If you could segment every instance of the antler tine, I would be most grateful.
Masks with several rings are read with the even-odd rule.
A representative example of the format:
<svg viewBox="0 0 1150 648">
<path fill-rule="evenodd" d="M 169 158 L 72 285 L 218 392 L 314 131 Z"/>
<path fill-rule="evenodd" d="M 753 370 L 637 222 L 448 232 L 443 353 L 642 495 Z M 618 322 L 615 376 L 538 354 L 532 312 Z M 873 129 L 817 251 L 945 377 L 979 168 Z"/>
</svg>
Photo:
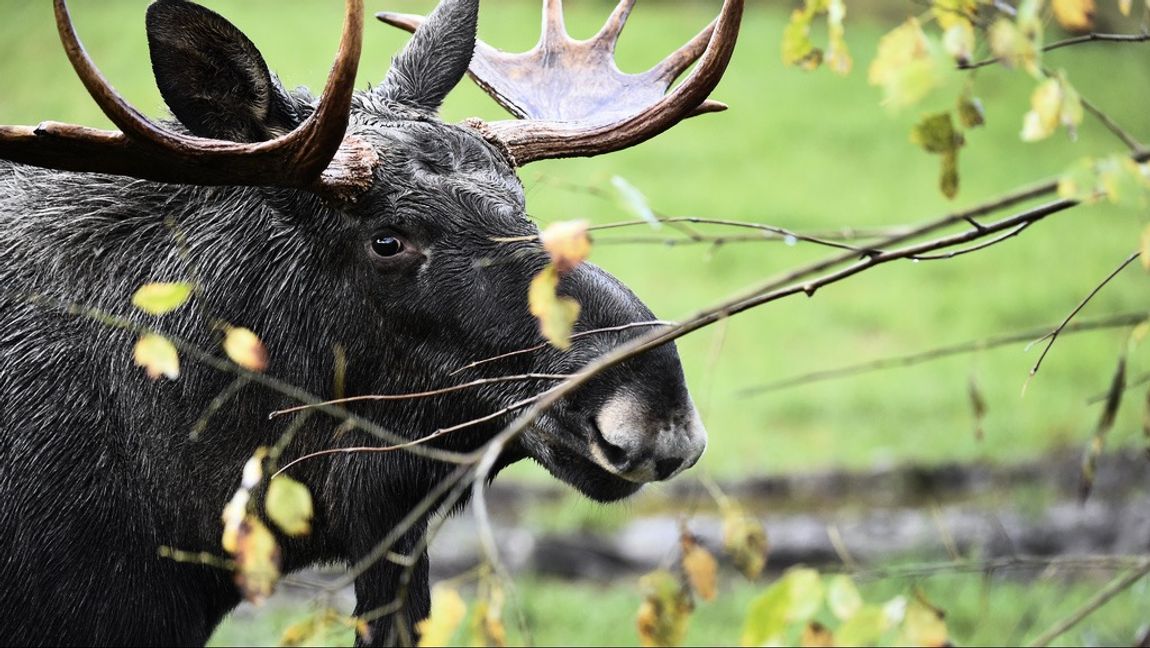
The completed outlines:
<svg viewBox="0 0 1150 648">
<path fill-rule="evenodd" d="M 205 155 L 248 153 L 267 155 L 283 152 L 288 163 L 274 173 L 286 177 L 286 184 L 305 186 L 317 180 L 335 157 L 343 140 L 351 114 L 351 104 L 363 41 L 363 0 L 346 0 L 343 34 L 339 41 L 339 50 L 315 112 L 288 134 L 255 145 L 244 145 L 176 134 L 153 123 L 120 96 L 92 61 L 78 37 L 65 0 L 54 0 L 56 27 L 72 67 L 104 114 L 135 143 L 177 155 L 185 155 L 197 151 Z"/>
<path fill-rule="evenodd" d="M 179 146 L 181 138 L 155 125 L 122 98 L 103 76 L 93 62 L 80 41 L 75 29 L 65 0 L 54 0 L 53 5 L 57 29 L 67 56 L 75 71 L 92 98 L 110 120 L 128 136 L 143 143 L 163 147 Z"/>
<path fill-rule="evenodd" d="M 569 39 L 566 29 L 562 4 L 562 0 L 543 0 L 543 19 L 540 43 L 540 47 L 544 47 L 548 44 L 558 43 Z"/>
<path fill-rule="evenodd" d="M 561 121 L 501 121 L 488 124 L 489 130 L 503 141 L 519 165 L 543 159 L 598 155 L 635 145 L 662 133 L 689 116 L 723 109 L 724 105 L 706 100 L 719 82 L 733 53 L 743 12 L 744 0 L 725 0 L 720 14 L 710 31 L 708 44 L 698 59 L 698 65 L 685 81 L 672 91 L 633 115 L 606 123 Z M 681 60 L 692 57 L 695 40 L 671 56 L 669 70 Z M 654 69 L 661 72 L 662 64 Z"/>
<path fill-rule="evenodd" d="M 593 40 L 604 43 L 609 51 L 614 52 L 617 42 L 635 4 L 637 0 L 620 0 L 605 24 L 593 38 Z"/>
<path fill-rule="evenodd" d="M 345 20 L 337 56 L 315 111 L 307 120 L 292 132 L 270 142 L 272 147 L 296 150 L 295 157 L 301 176 L 316 179 L 332 161 L 337 154 L 344 139 L 349 121 L 355 81 L 361 55 L 364 26 L 364 10 L 362 0 L 346 0 Z"/>
<path fill-rule="evenodd" d="M 668 56 L 646 73 L 663 82 L 668 86 L 705 53 L 710 44 L 717 20 L 711 23 L 687 43 Z"/>
</svg>

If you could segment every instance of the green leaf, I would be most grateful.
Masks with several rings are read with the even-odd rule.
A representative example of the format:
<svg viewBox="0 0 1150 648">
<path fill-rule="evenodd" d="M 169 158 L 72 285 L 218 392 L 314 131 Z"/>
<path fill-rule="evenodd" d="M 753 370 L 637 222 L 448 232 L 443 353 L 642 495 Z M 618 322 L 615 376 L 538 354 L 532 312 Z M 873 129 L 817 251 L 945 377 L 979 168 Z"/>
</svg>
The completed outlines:
<svg viewBox="0 0 1150 648">
<path fill-rule="evenodd" d="M 616 175 L 611 178 L 611 182 L 622 205 L 626 210 L 650 224 L 653 229 L 659 229 L 662 225 L 661 221 L 651 208 L 645 195 L 637 188 L 621 176 Z"/>
<path fill-rule="evenodd" d="M 807 568 L 792 568 L 762 594 L 752 601 L 743 629 L 742 644 L 746 646 L 781 643 L 788 626 L 804 624 L 812 619 L 822 606 L 824 591 L 818 571 Z"/>
<path fill-rule="evenodd" d="M 310 523 L 313 516 L 313 503 L 309 490 L 305 485 L 286 476 L 280 475 L 272 479 L 268 487 L 265 503 L 265 508 L 269 517 L 286 535 L 299 536 L 308 534 L 311 530 Z"/>
<path fill-rule="evenodd" d="M 911 138 L 912 142 L 920 146 L 926 151 L 941 156 L 940 182 L 940 191 L 948 198 L 952 198 L 957 194 L 958 182 L 957 152 L 965 143 L 962 134 L 956 129 L 950 112 L 944 112 L 924 116 L 912 129 Z"/>
<path fill-rule="evenodd" d="M 978 127 L 985 124 L 985 113 L 981 101 L 975 97 L 966 92 L 958 99 L 957 110 L 961 126 L 968 129 Z"/>
<path fill-rule="evenodd" d="M 193 284 L 185 282 L 177 282 L 175 283 L 149 283 L 142 286 L 133 294 L 132 304 L 142 311 L 152 315 L 164 315 L 178 308 L 186 302 L 194 289 Z"/>
<path fill-rule="evenodd" d="M 807 70 L 814 70 L 821 64 L 823 57 L 822 51 L 814 46 L 810 38 L 810 30 L 814 15 L 811 11 L 797 9 L 792 12 L 790 20 L 784 30 L 782 42 L 782 62 L 788 66 L 797 66 Z"/>
<path fill-rule="evenodd" d="M 863 601 L 855 583 L 849 575 L 841 574 L 833 577 L 829 580 L 827 591 L 827 603 L 833 615 L 841 621 L 849 620 L 862 609 Z"/>
<path fill-rule="evenodd" d="M 875 645 L 883 635 L 890 627 L 888 616 L 883 609 L 868 605 L 860 609 L 842 624 L 835 633 L 836 644 L 842 646 L 866 646 Z"/>
</svg>

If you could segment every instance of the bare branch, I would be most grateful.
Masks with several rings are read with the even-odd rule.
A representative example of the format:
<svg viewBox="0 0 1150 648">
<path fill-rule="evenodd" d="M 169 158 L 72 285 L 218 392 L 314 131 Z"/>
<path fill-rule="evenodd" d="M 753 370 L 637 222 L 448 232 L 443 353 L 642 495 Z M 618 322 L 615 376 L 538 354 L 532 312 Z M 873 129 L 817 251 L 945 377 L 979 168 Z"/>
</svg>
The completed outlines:
<svg viewBox="0 0 1150 648">
<path fill-rule="evenodd" d="M 788 388 L 867 373 L 888 368 L 908 367 L 959 354 L 970 353 L 1033 340 L 1037 336 L 1049 331 L 1051 326 L 985 338 L 927 350 L 911 354 L 885 358 L 832 369 L 813 372 L 741 390 L 740 396 L 759 395 Z M 1150 317 L 1150 311 L 1120 314 L 1098 319 L 1071 323 L 1064 327 L 1063 333 L 1068 334 L 1133 326 Z"/>
<path fill-rule="evenodd" d="M 1139 566 L 1129 573 L 1117 578 L 1112 581 L 1069 616 L 1059 621 L 1029 644 L 1030 647 L 1041 647 L 1046 646 L 1107 603 L 1116 596 L 1129 588 L 1142 578 L 1150 574 L 1150 559 L 1144 559 Z"/>
<path fill-rule="evenodd" d="M 469 382 L 432 390 L 390 395 L 367 395 L 341 398 L 312 404 L 308 404 L 275 411 L 269 414 L 269 418 L 273 418 L 283 415 L 325 406 L 365 401 L 381 401 L 410 400 L 431 397 L 498 383 L 550 380 L 565 380 L 570 374 L 548 374 L 526 373 L 516 375 L 477 379 Z"/>
<path fill-rule="evenodd" d="M 1035 341 L 1035 344 L 1047 338 L 1048 342 L 1039 358 L 1029 372 L 1028 382 L 1037 372 L 1057 338 L 1066 327 L 1074 316 L 1078 314 L 1105 285 L 1139 257 L 1140 252 L 1136 251 L 1126 258 L 1122 263 L 1097 285 L 1087 295 L 1066 317 L 1057 327 L 1042 337 Z"/>
<path fill-rule="evenodd" d="M 1045 52 L 1090 42 L 1104 42 L 1137 43 L 1150 41 L 1150 33 L 1143 32 L 1136 34 L 1091 33 L 1054 42 L 1043 47 L 1041 51 Z M 969 63 L 958 63 L 957 68 L 961 70 L 971 70 L 999 63 L 999 58 L 989 58 L 977 62 Z"/>
</svg>

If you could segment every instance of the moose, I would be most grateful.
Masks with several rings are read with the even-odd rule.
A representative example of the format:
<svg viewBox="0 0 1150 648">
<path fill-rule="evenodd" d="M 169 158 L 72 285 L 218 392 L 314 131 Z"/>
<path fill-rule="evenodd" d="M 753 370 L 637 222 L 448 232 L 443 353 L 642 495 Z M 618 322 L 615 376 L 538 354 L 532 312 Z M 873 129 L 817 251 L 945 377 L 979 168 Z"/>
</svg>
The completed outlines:
<svg viewBox="0 0 1150 648">
<path fill-rule="evenodd" d="M 50 122 L 0 128 L 0 639 L 19 645 L 201 645 L 241 599 L 231 573 L 213 565 L 163 558 L 160 546 L 221 556 L 221 516 L 248 457 L 298 424 L 282 455 L 284 461 L 326 449 L 386 444 L 368 430 L 327 414 L 269 419 L 269 412 L 300 403 L 293 393 L 235 377 L 212 362 L 187 362 L 177 380 L 152 380 L 131 363 L 137 331 L 156 330 L 204 351 L 220 348 L 220 321 L 258 331 L 270 356 L 267 378 L 324 397 L 411 393 L 492 375 L 570 374 L 638 334 L 629 324 L 652 321 L 651 311 L 616 278 L 586 262 L 563 274 L 558 290 L 581 303 L 578 338 L 566 352 L 546 345 L 531 353 L 506 353 L 539 345 L 542 336 L 526 301 L 530 281 L 547 263 L 515 169 L 541 159 L 605 154 L 646 141 L 692 116 L 725 108 L 709 98 L 731 58 L 743 11 L 742 0 L 725 0 L 716 20 L 646 74 L 622 74 L 614 64 L 613 50 L 635 1 L 622 0 L 595 37 L 579 42 L 566 35 L 560 0 L 545 0 L 543 36 L 527 54 L 508 54 L 477 40 L 478 0 L 442 0 L 428 17 L 380 13 L 380 20 L 415 32 L 379 85 L 355 91 L 364 23 L 363 0 L 347 0 L 339 52 L 321 95 L 285 90 L 251 40 L 221 16 L 188 0 L 156 0 L 145 12 L 151 65 L 173 121 L 153 122 L 120 97 L 97 69 L 76 34 L 65 0 L 53 0 L 63 50 L 91 96 L 118 131 Z M 667 343 L 609 368 L 547 410 L 503 450 L 495 469 L 529 458 L 595 501 L 615 501 L 691 467 L 704 451 L 705 431 L 689 395 L 675 347 Z M 358 563 L 457 467 L 425 453 L 333 453 L 292 467 L 291 476 L 311 488 L 315 509 L 309 536 L 278 537 L 284 574 L 318 563 Z M 365 401 L 346 407 L 357 417 L 407 440 L 497 411 L 555 384 L 541 378 L 447 392 L 417 400 Z M 425 513 L 401 534 L 392 551 L 416 556 L 401 611 L 376 616 L 359 643 L 393 643 L 429 613 L 428 562 L 419 542 L 430 520 Z M 448 124 L 436 115 L 445 97 L 467 73 L 516 119 Z M 406 567 L 384 558 L 355 577 L 356 615 L 387 608 Z M 189 281 L 197 287 L 191 301 L 161 320 L 131 307 L 131 295 L 144 283 Z M 427 446 L 445 452 L 473 452 L 511 421 L 504 415 L 438 438 Z M 470 361 L 502 354 L 504 359 L 458 372 Z"/>
</svg>

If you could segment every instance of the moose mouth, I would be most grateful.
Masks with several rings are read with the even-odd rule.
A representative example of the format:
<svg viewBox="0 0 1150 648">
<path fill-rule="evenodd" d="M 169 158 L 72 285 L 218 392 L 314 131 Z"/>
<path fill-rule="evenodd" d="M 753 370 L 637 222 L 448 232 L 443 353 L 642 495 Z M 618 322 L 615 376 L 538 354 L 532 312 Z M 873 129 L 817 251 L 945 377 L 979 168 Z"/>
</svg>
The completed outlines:
<svg viewBox="0 0 1150 648">
<path fill-rule="evenodd" d="M 530 457 L 549 471 L 553 476 L 570 485 L 589 498 L 602 503 L 617 501 L 632 495 L 642 488 L 644 482 L 624 478 L 601 467 L 593 456 L 605 446 L 612 453 L 623 451 L 609 444 L 602 446 L 596 436 L 602 437 L 592 422 L 590 426 L 562 423 L 556 417 L 548 416 L 537 421 L 524 440 Z"/>
</svg>

